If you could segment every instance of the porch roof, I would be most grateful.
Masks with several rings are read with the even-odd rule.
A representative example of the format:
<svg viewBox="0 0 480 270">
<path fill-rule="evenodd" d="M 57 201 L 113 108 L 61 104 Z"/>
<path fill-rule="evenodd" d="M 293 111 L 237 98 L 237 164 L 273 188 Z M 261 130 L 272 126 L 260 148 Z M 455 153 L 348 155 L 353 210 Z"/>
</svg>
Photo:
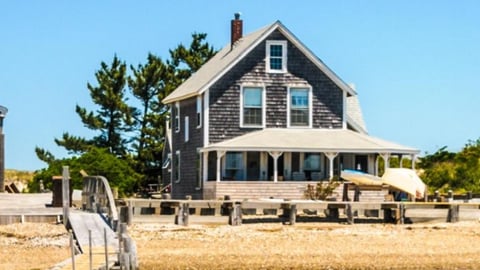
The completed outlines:
<svg viewBox="0 0 480 270">
<path fill-rule="evenodd" d="M 201 152 L 216 151 L 271 151 L 294 152 L 326 152 L 349 153 L 380 153 L 403 154 L 417 154 L 421 151 L 417 149 L 401 145 L 349 130 L 345 129 L 300 129 L 270 128 L 248 133 L 244 135 L 228 140 L 217 143 L 211 144 L 203 148 Z"/>
</svg>

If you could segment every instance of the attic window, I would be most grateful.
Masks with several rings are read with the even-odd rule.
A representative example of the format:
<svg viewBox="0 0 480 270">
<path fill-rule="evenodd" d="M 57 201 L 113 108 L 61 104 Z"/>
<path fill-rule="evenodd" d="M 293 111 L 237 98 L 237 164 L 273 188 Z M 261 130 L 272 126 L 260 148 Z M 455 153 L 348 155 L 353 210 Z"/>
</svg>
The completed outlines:
<svg viewBox="0 0 480 270">
<path fill-rule="evenodd" d="M 267 72 L 276 73 L 282 73 L 287 71 L 287 41 L 266 41 L 266 68 Z"/>
</svg>

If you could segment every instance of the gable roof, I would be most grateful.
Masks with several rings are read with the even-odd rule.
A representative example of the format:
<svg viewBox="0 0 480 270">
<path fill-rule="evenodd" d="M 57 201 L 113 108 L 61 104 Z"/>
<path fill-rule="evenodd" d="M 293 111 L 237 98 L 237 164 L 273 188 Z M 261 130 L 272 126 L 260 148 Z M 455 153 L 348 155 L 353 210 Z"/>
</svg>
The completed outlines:
<svg viewBox="0 0 480 270">
<path fill-rule="evenodd" d="M 230 43 L 227 45 L 206 63 L 196 72 L 169 95 L 161 101 L 166 104 L 192 97 L 203 93 L 213 84 L 231 69 L 237 63 L 259 44 L 270 35 L 273 31 L 278 30 L 293 44 L 304 53 L 306 57 L 312 61 L 315 65 L 341 89 L 346 92 L 351 96 L 356 94 L 354 90 L 344 82 L 317 57 L 279 21 L 260 29 L 243 37 L 234 43 L 233 49 Z"/>
<path fill-rule="evenodd" d="M 293 152 L 326 152 L 349 153 L 383 153 L 385 152 L 399 154 L 418 154 L 419 150 L 377 138 L 368 135 L 345 129 L 295 129 L 273 128 L 267 128 L 267 129 L 251 132 L 235 138 L 217 143 L 211 144 L 201 150 L 204 151 L 270 151 Z"/>
</svg>

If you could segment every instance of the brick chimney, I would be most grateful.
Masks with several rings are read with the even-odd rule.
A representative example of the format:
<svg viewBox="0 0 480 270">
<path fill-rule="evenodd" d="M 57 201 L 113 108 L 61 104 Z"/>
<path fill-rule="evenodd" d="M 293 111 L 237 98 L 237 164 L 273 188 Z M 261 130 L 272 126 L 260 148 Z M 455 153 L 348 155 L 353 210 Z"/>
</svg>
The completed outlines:
<svg viewBox="0 0 480 270">
<path fill-rule="evenodd" d="M 243 22 L 244 21 L 240 20 L 240 13 L 235 13 L 234 16 L 235 16 L 234 20 L 231 20 L 231 47 L 233 50 L 234 44 L 235 42 L 242 38 L 243 32 Z"/>
</svg>

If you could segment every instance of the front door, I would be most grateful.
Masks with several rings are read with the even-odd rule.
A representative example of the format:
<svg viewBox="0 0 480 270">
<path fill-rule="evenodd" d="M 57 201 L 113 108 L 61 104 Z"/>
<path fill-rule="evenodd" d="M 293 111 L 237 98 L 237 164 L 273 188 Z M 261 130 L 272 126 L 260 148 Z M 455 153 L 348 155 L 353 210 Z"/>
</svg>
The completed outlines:
<svg viewBox="0 0 480 270">
<path fill-rule="evenodd" d="M 355 169 L 363 172 L 368 173 L 368 159 L 367 155 L 356 155 L 355 158 Z"/>
<path fill-rule="evenodd" d="M 260 152 L 247 152 L 247 180 L 259 180 L 260 178 Z"/>
</svg>

